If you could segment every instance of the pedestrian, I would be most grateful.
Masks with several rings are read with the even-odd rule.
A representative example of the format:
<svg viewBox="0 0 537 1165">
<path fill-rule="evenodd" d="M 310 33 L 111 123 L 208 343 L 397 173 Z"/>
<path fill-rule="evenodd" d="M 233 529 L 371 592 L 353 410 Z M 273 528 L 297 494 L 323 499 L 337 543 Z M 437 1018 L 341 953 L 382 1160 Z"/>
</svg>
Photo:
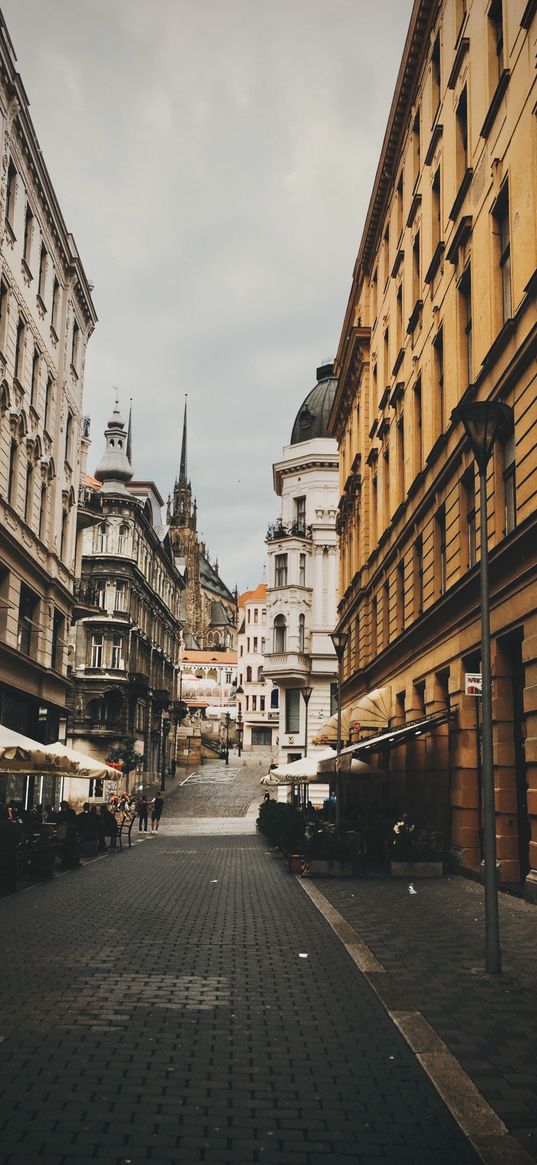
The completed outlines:
<svg viewBox="0 0 537 1165">
<path fill-rule="evenodd" d="M 152 832 L 158 832 L 160 821 L 164 806 L 164 800 L 159 792 L 157 793 L 152 802 L 151 826 Z"/>
<path fill-rule="evenodd" d="M 146 796 L 142 795 L 139 799 L 136 807 L 139 823 L 139 832 L 143 831 L 147 833 L 148 817 L 148 805 Z"/>
</svg>

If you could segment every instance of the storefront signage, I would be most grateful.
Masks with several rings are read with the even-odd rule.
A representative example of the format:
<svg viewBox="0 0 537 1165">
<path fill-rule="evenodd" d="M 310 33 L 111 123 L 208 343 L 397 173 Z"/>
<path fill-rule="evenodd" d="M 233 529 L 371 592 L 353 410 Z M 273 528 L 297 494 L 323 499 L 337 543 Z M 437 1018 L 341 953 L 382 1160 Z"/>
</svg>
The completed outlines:
<svg viewBox="0 0 537 1165">
<path fill-rule="evenodd" d="M 482 677 L 481 673 L 465 673 L 465 695 L 476 696 L 482 696 Z"/>
</svg>

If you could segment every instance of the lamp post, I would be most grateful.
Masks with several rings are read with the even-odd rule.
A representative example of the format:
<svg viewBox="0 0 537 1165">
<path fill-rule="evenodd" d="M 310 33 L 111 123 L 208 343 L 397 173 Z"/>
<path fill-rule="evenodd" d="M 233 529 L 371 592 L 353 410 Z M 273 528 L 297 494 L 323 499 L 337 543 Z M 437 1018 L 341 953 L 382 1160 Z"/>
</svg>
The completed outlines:
<svg viewBox="0 0 537 1165">
<path fill-rule="evenodd" d="M 225 762 L 227 766 L 229 763 L 229 737 L 230 717 L 230 713 L 228 712 L 225 717 L 226 729 L 226 743 Z"/>
<path fill-rule="evenodd" d="M 242 754 L 242 735 L 243 727 L 242 712 L 242 708 L 240 702 L 238 703 L 237 722 L 237 756 L 240 758 Z"/>
<path fill-rule="evenodd" d="M 169 717 L 163 713 L 162 720 L 162 745 L 161 768 L 161 784 L 160 786 L 161 792 L 165 792 L 165 782 L 167 753 L 167 740 L 170 726 Z"/>
<path fill-rule="evenodd" d="M 460 404 L 453 412 L 452 418 L 462 422 L 478 467 L 480 482 L 480 533 L 481 537 L 480 570 L 482 709 L 482 767 L 484 822 L 485 920 L 486 968 L 489 974 L 499 974 L 501 970 L 501 958 L 499 932 L 497 872 L 496 865 L 496 828 L 492 729 L 492 701 L 488 551 L 487 494 L 487 467 L 495 441 L 501 430 L 512 417 L 512 409 L 503 403 L 494 401 L 481 402 L 475 401 Z"/>
<path fill-rule="evenodd" d="M 346 646 L 349 638 L 349 633 L 344 631 L 334 631 L 330 636 L 332 640 L 338 661 L 338 696 L 337 719 L 336 766 L 336 827 L 339 827 L 341 819 L 341 780 L 339 766 L 339 757 L 341 750 L 341 690 L 342 664 Z"/>
<path fill-rule="evenodd" d="M 300 689 L 304 700 L 305 708 L 305 724 L 304 747 L 304 757 L 307 757 L 308 743 L 308 706 L 313 690 L 313 686 L 305 686 Z M 305 780 L 303 789 L 304 801 L 304 808 L 306 805 L 306 797 L 308 784 Z"/>
</svg>

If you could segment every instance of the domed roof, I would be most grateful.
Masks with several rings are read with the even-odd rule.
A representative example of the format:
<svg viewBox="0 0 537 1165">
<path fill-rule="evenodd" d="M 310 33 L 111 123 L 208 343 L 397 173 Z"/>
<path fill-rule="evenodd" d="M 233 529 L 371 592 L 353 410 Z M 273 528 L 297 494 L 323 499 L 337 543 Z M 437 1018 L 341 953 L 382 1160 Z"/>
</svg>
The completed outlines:
<svg viewBox="0 0 537 1165">
<path fill-rule="evenodd" d="M 125 484 L 131 480 L 133 473 L 127 453 L 129 441 L 129 435 L 125 429 L 125 423 L 120 413 L 117 399 L 112 416 L 105 431 L 106 443 L 105 451 L 95 472 L 95 478 L 103 484 L 103 492 L 125 492 Z"/>
<path fill-rule="evenodd" d="M 337 386 L 337 379 L 333 375 L 333 363 L 328 363 L 317 368 L 317 382 L 314 388 L 309 392 L 297 414 L 292 431 L 290 444 L 294 445 L 315 438 L 328 436 L 327 426 Z"/>
</svg>

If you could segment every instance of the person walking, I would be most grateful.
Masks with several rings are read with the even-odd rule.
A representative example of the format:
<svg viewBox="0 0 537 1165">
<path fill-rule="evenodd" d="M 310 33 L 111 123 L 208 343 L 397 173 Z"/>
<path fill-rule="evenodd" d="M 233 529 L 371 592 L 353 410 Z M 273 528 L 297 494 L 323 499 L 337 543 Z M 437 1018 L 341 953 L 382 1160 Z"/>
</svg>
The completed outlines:
<svg viewBox="0 0 537 1165">
<path fill-rule="evenodd" d="M 152 832 L 158 832 L 160 821 L 164 806 L 164 800 L 159 792 L 157 793 L 152 802 L 151 827 Z"/>
<path fill-rule="evenodd" d="M 139 832 L 143 831 L 147 833 L 148 817 L 148 805 L 146 796 L 142 795 L 139 799 L 136 806 L 139 823 Z"/>
</svg>

